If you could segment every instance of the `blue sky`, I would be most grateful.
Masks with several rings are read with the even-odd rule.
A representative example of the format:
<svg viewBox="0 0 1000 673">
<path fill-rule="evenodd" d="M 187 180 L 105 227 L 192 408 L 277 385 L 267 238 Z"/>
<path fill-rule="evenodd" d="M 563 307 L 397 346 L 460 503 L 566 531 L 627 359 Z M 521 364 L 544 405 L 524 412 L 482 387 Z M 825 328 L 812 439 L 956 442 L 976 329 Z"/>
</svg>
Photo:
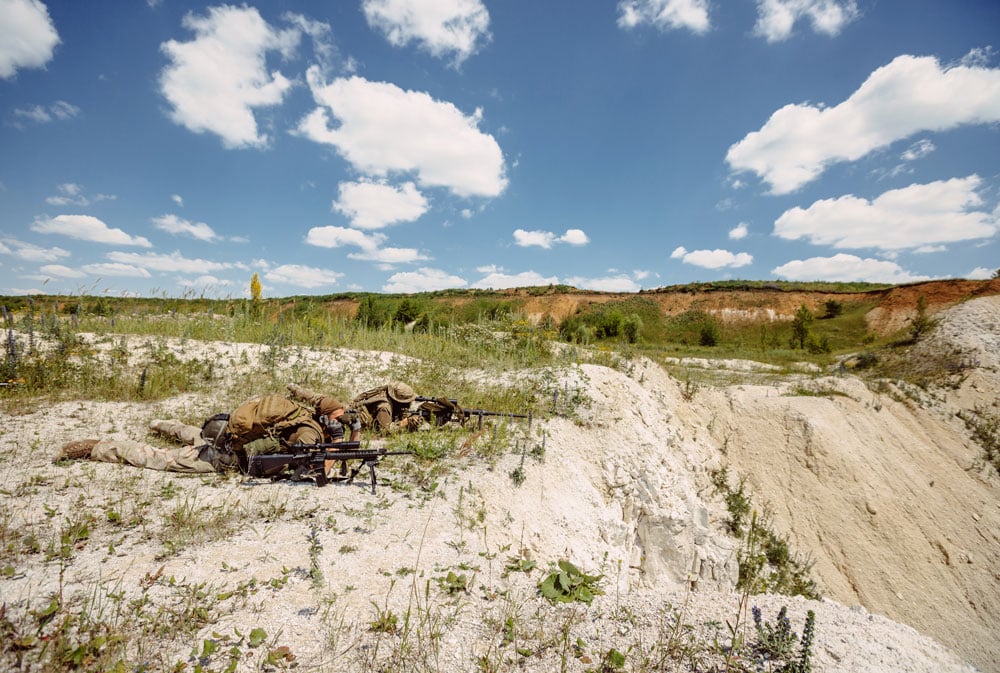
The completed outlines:
<svg viewBox="0 0 1000 673">
<path fill-rule="evenodd" d="M 251 273 L 258 272 L 266 297 L 359 291 L 412 292 L 452 288 L 497 288 L 562 283 L 588 289 L 625 292 L 696 281 L 762 279 L 904 282 L 947 277 L 987 278 L 1000 262 L 1000 3 L 995 0 L 639 0 L 512 2 L 481 0 L 289 0 L 236 4 L 156 0 L 0 0 L 0 294 L 46 293 L 239 297 L 247 295 Z"/>
</svg>

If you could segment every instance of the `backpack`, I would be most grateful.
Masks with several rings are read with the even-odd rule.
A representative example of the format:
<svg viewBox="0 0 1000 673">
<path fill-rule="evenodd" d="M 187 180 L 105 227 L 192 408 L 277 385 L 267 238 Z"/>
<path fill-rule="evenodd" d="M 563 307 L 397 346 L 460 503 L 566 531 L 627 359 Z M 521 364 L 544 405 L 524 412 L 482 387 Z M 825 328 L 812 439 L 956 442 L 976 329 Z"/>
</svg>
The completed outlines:
<svg viewBox="0 0 1000 673">
<path fill-rule="evenodd" d="M 251 441 L 267 436 L 276 438 L 285 430 L 305 425 L 313 426 L 321 437 L 324 430 L 313 417 L 313 411 L 308 407 L 278 395 L 270 395 L 249 401 L 241 405 L 229 415 L 226 428 L 231 437 L 235 448 L 239 448 Z"/>
</svg>

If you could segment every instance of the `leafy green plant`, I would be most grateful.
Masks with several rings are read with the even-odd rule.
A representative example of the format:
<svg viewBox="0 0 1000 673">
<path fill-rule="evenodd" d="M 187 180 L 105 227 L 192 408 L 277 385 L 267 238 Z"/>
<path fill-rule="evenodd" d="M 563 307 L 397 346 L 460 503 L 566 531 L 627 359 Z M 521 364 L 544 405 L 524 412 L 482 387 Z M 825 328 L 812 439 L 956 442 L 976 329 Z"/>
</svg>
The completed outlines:
<svg viewBox="0 0 1000 673">
<path fill-rule="evenodd" d="M 559 603 L 582 602 L 590 605 L 596 595 L 603 595 L 604 591 L 598 585 L 603 578 L 603 575 L 589 575 L 582 572 L 568 560 L 560 559 L 557 564 L 556 568 L 537 585 L 541 595 L 553 603 Z"/>
</svg>

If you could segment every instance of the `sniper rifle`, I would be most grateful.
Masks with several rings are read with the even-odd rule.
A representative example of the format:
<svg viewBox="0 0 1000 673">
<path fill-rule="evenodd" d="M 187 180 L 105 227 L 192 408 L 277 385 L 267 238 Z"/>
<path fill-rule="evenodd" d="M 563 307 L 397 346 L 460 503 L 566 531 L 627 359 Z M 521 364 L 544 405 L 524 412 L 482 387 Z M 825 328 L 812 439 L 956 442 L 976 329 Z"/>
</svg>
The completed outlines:
<svg viewBox="0 0 1000 673">
<path fill-rule="evenodd" d="M 527 418 L 530 429 L 532 418 L 532 413 L 522 414 L 507 412 L 494 411 L 483 409 L 465 409 L 460 406 L 457 399 L 416 396 L 415 401 L 421 403 L 413 413 L 422 417 L 426 420 L 439 426 L 445 424 L 453 419 L 459 420 L 463 426 L 468 419 L 474 417 L 478 418 L 478 429 L 482 429 L 484 417 L 492 416 L 514 418 Z"/>
<path fill-rule="evenodd" d="M 390 451 L 380 448 L 361 448 L 361 441 L 345 441 L 336 443 L 292 444 L 282 443 L 286 453 L 260 454 L 247 457 L 247 476 L 268 477 L 274 479 L 288 478 L 294 481 L 313 479 L 318 487 L 325 486 L 331 479 L 327 472 L 327 461 L 337 461 L 341 463 L 340 476 L 332 479 L 350 484 L 364 467 L 368 467 L 372 494 L 376 494 L 376 467 L 384 456 L 409 454 L 413 451 Z M 361 461 L 348 472 L 348 461 L 356 460 Z"/>
</svg>

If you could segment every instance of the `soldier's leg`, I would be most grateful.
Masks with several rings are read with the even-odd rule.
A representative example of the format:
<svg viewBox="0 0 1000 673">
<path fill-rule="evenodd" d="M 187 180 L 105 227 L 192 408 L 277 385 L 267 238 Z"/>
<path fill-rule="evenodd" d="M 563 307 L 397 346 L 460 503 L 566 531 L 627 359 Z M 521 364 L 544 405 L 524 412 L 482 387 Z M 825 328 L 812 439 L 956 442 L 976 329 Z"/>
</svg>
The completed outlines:
<svg viewBox="0 0 1000 673">
<path fill-rule="evenodd" d="M 179 441 L 185 444 L 195 444 L 200 441 L 201 431 L 200 427 L 185 424 L 177 420 L 155 420 L 150 423 L 150 430 Z"/>
<path fill-rule="evenodd" d="M 183 447 L 164 449 L 129 440 L 102 440 L 95 445 L 91 453 L 91 459 L 107 462 L 122 463 L 149 469 L 187 473 L 210 473 L 216 471 L 213 463 L 202 459 L 200 447 L 188 445 Z"/>
</svg>

